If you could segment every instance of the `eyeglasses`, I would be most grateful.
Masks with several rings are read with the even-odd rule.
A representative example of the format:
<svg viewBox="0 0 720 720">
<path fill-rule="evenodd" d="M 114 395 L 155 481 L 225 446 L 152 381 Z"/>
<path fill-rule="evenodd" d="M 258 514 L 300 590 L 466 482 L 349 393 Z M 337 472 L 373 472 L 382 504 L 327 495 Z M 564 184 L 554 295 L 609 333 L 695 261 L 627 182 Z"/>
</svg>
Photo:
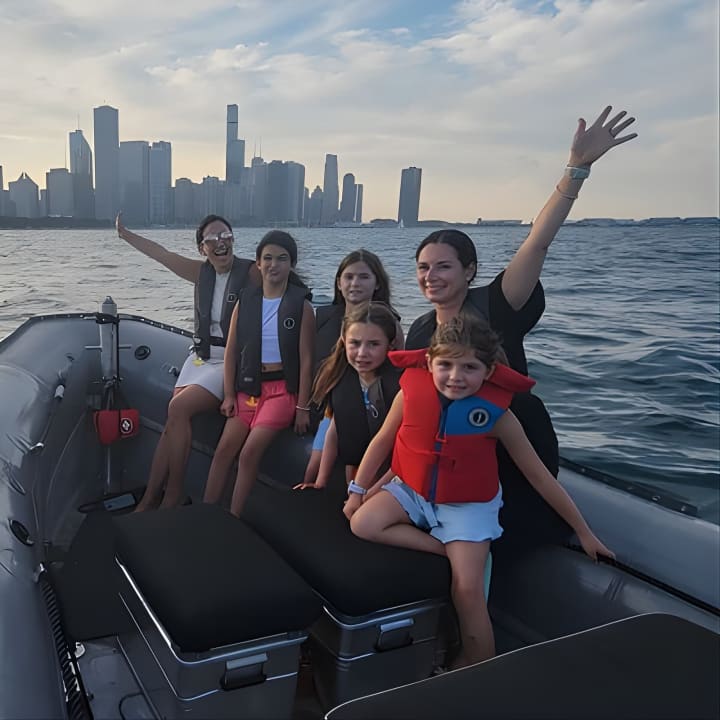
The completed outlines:
<svg viewBox="0 0 720 720">
<path fill-rule="evenodd" d="M 232 242 L 234 238 L 233 233 L 229 231 L 223 231 L 225 232 L 218 233 L 214 235 L 208 235 L 202 239 L 202 243 L 210 247 L 215 247 L 219 242 L 223 242 L 228 243 Z"/>
</svg>

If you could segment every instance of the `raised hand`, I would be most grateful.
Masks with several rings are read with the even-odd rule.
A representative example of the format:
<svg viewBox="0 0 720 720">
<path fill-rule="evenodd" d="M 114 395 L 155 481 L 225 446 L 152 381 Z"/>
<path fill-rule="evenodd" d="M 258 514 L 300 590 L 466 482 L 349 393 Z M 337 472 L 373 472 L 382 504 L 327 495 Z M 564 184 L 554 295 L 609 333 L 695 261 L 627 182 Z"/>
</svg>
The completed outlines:
<svg viewBox="0 0 720 720">
<path fill-rule="evenodd" d="M 608 120 L 613 106 L 607 106 L 594 122 L 588 128 L 583 118 L 578 119 L 578 126 L 572 142 L 568 164 L 574 166 L 590 165 L 612 148 L 629 141 L 637 137 L 637 132 L 622 136 L 619 135 L 636 120 L 633 116 L 623 119 L 627 115 L 627 111 L 621 111 Z"/>
</svg>

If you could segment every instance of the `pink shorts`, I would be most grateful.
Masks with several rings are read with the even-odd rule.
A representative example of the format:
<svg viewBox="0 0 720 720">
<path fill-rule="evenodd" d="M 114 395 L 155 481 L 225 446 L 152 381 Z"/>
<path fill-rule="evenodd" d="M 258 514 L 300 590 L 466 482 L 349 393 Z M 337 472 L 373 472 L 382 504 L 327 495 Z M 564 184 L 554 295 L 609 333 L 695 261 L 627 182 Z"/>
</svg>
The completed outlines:
<svg viewBox="0 0 720 720">
<path fill-rule="evenodd" d="M 236 400 L 236 415 L 241 421 L 252 429 L 257 426 L 278 429 L 282 429 L 290 425 L 295 418 L 297 395 L 289 393 L 284 380 L 269 380 L 261 383 L 261 393 L 259 398 L 243 393 L 237 393 Z"/>
</svg>

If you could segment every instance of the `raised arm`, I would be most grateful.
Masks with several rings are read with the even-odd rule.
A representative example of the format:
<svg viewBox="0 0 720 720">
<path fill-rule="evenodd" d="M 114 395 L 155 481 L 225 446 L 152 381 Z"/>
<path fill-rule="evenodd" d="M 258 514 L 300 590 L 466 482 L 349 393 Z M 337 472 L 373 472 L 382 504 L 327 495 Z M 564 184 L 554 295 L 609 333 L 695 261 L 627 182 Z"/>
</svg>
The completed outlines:
<svg viewBox="0 0 720 720">
<path fill-rule="evenodd" d="M 584 119 L 579 119 L 577 129 L 572 141 L 568 163 L 569 170 L 561 177 L 555 189 L 534 221 L 529 234 L 510 262 L 502 279 L 502 290 L 508 302 L 515 310 L 519 310 L 528 300 L 540 276 L 548 249 L 559 229 L 566 219 L 584 181 L 583 177 L 572 178 L 569 174 L 584 175 L 591 165 L 612 148 L 637 137 L 637 133 L 620 136 L 621 132 L 633 123 L 635 118 L 625 118 L 627 111 L 621 111 L 608 120 L 612 107 L 608 106 L 588 128 Z M 579 172 L 571 168 L 580 168 Z"/>
<path fill-rule="evenodd" d="M 593 534 L 576 505 L 566 491 L 547 469 L 538 456 L 529 441 L 520 423 L 511 411 L 507 411 L 495 425 L 494 433 L 501 442 L 518 468 L 534 488 L 548 503 L 575 531 L 586 554 L 596 560 L 598 554 L 614 557 L 613 553 Z"/>
<path fill-rule="evenodd" d="M 132 232 L 122 224 L 121 214 L 117 214 L 116 227 L 119 237 L 136 249 L 162 265 L 178 276 L 193 283 L 197 282 L 203 261 L 188 258 L 176 253 L 169 251 L 159 244 L 149 239 Z"/>
</svg>

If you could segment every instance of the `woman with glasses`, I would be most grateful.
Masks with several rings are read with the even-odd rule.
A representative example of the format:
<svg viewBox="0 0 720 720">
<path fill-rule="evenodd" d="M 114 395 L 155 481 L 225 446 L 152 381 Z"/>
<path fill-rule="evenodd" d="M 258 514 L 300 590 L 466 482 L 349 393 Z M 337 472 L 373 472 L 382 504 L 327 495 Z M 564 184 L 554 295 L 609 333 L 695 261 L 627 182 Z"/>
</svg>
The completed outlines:
<svg viewBox="0 0 720 720">
<path fill-rule="evenodd" d="M 218 409 L 223 399 L 223 362 L 231 315 L 240 292 L 245 286 L 261 284 L 260 275 L 254 261 L 237 257 L 233 254 L 233 235 L 231 225 L 220 216 L 210 215 L 203 219 L 196 230 L 197 250 L 202 259 L 192 259 L 170 251 L 159 244 L 128 230 L 118 214 L 116 222 L 118 236 L 183 279 L 195 285 L 195 318 L 194 345 L 179 374 L 168 409 L 167 421 L 155 452 L 146 490 L 136 509 L 144 510 L 156 507 L 166 508 L 178 505 L 185 500 L 184 481 L 185 469 L 191 446 L 191 421 L 194 415 Z"/>
</svg>

